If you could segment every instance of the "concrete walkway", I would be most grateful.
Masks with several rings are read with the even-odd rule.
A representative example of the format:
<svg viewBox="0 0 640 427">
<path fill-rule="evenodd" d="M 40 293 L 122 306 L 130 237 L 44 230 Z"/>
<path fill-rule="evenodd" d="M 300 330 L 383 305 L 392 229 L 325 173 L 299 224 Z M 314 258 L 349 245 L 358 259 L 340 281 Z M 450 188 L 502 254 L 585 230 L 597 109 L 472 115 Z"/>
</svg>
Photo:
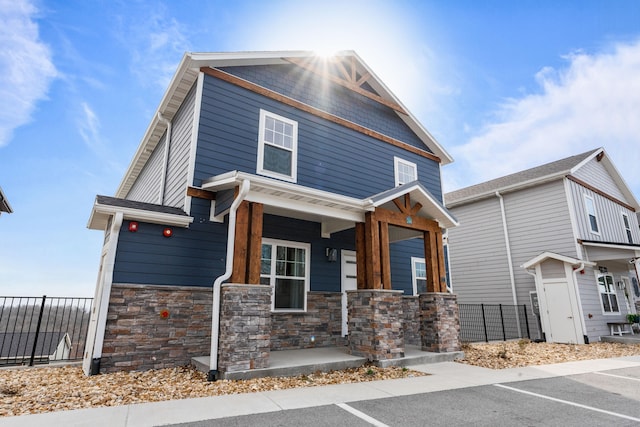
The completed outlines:
<svg viewBox="0 0 640 427">
<path fill-rule="evenodd" d="M 531 367 L 494 370 L 450 362 L 416 365 L 410 368 L 432 374 L 428 376 L 360 383 L 303 388 L 235 395 L 180 400 L 121 406 L 67 411 L 16 417 L 0 418 L 0 426 L 19 426 L 23 427 L 38 426 L 90 426 L 94 427 L 109 426 L 154 426 L 292 409 L 446 390 L 492 384 L 571 375 L 640 366 L 640 355 L 620 358 L 591 360 Z"/>
</svg>

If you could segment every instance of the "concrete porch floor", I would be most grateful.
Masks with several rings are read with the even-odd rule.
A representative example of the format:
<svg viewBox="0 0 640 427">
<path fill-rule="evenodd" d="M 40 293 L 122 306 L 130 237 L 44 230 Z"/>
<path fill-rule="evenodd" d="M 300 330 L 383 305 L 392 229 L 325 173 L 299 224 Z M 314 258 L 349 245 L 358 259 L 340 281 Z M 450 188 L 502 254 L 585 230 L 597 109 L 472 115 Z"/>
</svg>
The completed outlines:
<svg viewBox="0 0 640 427">
<path fill-rule="evenodd" d="M 271 376 L 275 377 L 282 376 L 293 376 L 313 373 L 317 371 L 329 371 L 360 367 L 367 362 L 367 358 L 350 355 L 346 347 L 326 347 L 319 348 L 271 351 L 269 358 L 269 367 L 265 368 L 223 373 L 220 379 L 247 379 Z M 444 353 L 436 353 L 421 351 L 419 347 L 408 345 L 405 349 L 405 357 L 396 359 L 374 362 L 378 366 L 382 367 L 395 366 L 404 366 L 451 361 L 464 357 L 463 351 Z M 209 372 L 210 356 L 201 356 L 192 359 L 192 363 L 198 371 Z"/>
</svg>

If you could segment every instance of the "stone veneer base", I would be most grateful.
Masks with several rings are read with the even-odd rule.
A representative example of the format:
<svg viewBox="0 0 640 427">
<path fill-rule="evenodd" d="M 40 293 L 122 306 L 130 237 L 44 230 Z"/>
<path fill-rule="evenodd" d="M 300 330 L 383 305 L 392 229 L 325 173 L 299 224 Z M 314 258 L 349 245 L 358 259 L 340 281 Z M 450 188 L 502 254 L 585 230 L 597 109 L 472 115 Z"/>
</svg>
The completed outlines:
<svg viewBox="0 0 640 427">
<path fill-rule="evenodd" d="M 446 293 L 427 293 L 419 295 L 422 350 L 426 351 L 439 353 L 460 351 L 460 332 L 459 311 L 457 301 L 457 295 Z"/>
</svg>

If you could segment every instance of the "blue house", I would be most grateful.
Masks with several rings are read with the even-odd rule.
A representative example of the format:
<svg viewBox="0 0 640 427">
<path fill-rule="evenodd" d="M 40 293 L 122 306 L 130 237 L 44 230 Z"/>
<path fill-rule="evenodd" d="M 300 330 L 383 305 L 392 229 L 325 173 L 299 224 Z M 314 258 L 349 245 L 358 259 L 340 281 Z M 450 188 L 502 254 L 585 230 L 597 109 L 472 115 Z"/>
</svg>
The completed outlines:
<svg viewBox="0 0 640 427">
<path fill-rule="evenodd" d="M 114 196 L 97 196 L 87 227 L 106 233 L 83 367 L 87 373 L 158 368 L 187 364 L 194 356 L 211 355 L 210 378 L 241 370 L 268 367 L 270 351 L 346 345 L 350 352 L 377 361 L 403 357 L 405 345 L 418 345 L 426 351 L 445 352 L 459 350 L 456 296 L 448 293 L 442 232 L 458 223 L 443 206 L 440 167 L 453 161 L 449 155 L 353 51 L 345 51 L 326 59 L 308 52 L 186 53 Z"/>
</svg>

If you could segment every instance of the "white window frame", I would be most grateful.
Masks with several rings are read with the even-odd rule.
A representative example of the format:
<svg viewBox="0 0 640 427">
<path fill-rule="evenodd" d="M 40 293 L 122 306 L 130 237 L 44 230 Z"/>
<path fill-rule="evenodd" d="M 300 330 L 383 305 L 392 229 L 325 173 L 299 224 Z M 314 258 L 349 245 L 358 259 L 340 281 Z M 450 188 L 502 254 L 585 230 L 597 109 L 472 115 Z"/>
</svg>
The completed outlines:
<svg viewBox="0 0 640 427">
<path fill-rule="evenodd" d="M 622 218 L 622 222 L 624 231 L 627 238 L 628 243 L 633 244 L 633 236 L 631 228 L 631 225 L 628 214 L 624 212 L 621 212 Z"/>
<path fill-rule="evenodd" d="M 399 157 L 394 156 L 394 165 L 395 185 L 396 187 L 413 181 L 418 180 L 418 172 L 417 165 L 414 163 L 406 160 Z M 400 177 L 400 166 L 405 166 L 413 168 L 414 172 L 414 179 L 410 181 L 401 182 Z"/>
<path fill-rule="evenodd" d="M 598 294 L 600 299 L 600 303 L 603 315 L 620 315 L 620 303 L 617 295 L 616 288 L 616 284 L 613 275 L 609 273 L 596 273 L 596 284 L 598 288 Z M 606 311 L 603 301 L 602 295 L 607 295 L 608 297 L 610 307 L 612 307 L 611 300 L 611 295 L 615 296 L 616 307 L 617 305 L 617 311 Z M 605 292 L 602 292 L 600 281 L 601 278 L 603 278 L 605 285 Z M 611 278 L 611 283 L 609 284 L 607 283 L 606 278 Z"/>
<path fill-rule="evenodd" d="M 585 210 L 588 227 L 590 232 L 597 235 L 600 235 L 600 224 L 598 218 L 597 211 L 594 198 L 590 196 L 585 194 L 584 196 L 585 206 Z M 597 230 L 594 230 L 592 225 L 591 218 L 590 218 L 592 214 L 589 209 L 590 205 L 593 209 L 593 216 L 595 220 Z"/>
<path fill-rule="evenodd" d="M 261 273 L 261 284 L 263 278 L 268 278 L 272 289 L 271 300 L 271 311 L 279 313 L 290 312 L 307 312 L 307 296 L 310 289 L 310 278 L 311 244 L 299 242 L 262 238 L 262 245 L 271 245 L 272 247 L 271 272 L 267 275 Z M 305 251 L 305 266 L 304 287 L 304 294 L 303 309 L 297 309 L 289 308 L 285 309 L 275 309 L 275 282 L 278 277 L 275 273 L 276 258 L 275 257 L 276 252 L 275 249 L 276 246 L 304 249 Z"/>
<path fill-rule="evenodd" d="M 417 281 L 418 279 L 425 280 L 425 289 L 426 287 L 427 275 L 426 267 L 426 263 L 425 258 L 415 257 L 411 257 L 412 285 L 413 283 L 413 296 L 418 295 L 417 286 L 418 288 Z M 417 272 L 417 264 L 422 262 L 425 266 L 425 277 L 418 277 Z"/>
<path fill-rule="evenodd" d="M 268 111 L 260 109 L 258 142 L 257 165 L 256 172 L 258 174 L 291 182 L 297 182 L 297 168 L 298 146 L 298 123 L 295 121 Z M 291 175 L 284 174 L 269 170 L 264 168 L 264 150 L 266 144 L 281 149 L 291 151 Z M 265 140 L 265 129 L 267 117 L 283 122 L 292 126 L 292 148 L 285 147 L 271 143 Z"/>
</svg>

